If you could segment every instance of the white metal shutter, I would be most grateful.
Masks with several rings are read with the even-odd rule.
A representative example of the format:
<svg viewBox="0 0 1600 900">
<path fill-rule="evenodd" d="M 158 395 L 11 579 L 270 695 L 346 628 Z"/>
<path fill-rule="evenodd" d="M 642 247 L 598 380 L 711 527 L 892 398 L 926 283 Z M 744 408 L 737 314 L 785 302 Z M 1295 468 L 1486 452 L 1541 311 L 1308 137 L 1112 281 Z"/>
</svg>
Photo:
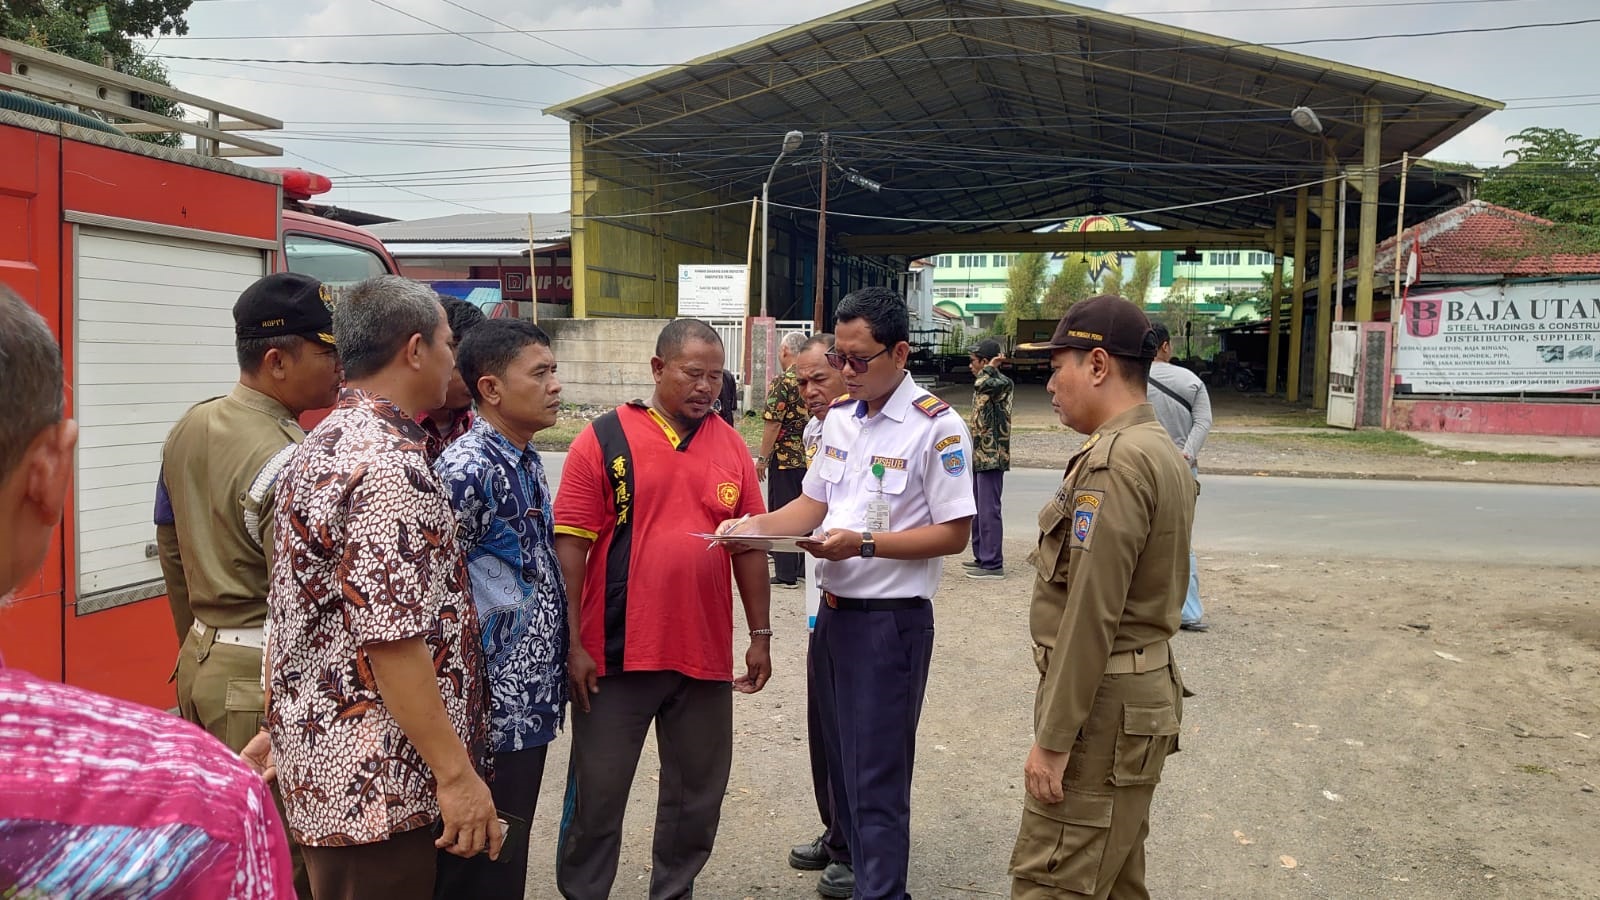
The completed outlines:
<svg viewBox="0 0 1600 900">
<path fill-rule="evenodd" d="M 114 603 L 162 593 L 161 573 L 154 549 L 153 505 L 163 443 L 174 423 L 197 401 L 227 393 L 238 377 L 231 308 L 243 289 L 266 273 L 264 251 L 127 231 L 80 227 L 76 251 L 76 415 L 81 426 L 76 501 L 78 598 L 134 590 Z"/>
</svg>

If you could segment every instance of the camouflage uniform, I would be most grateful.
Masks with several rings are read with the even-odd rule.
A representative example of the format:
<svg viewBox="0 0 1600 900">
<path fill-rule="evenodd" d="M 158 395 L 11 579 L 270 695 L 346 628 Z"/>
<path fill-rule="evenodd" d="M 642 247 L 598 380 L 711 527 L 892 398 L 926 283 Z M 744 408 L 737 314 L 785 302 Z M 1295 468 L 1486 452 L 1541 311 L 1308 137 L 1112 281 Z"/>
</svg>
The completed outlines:
<svg viewBox="0 0 1600 900">
<path fill-rule="evenodd" d="M 981 369 L 974 382 L 974 401 L 970 428 L 974 444 L 972 464 L 977 511 L 972 530 L 972 540 L 974 559 L 978 568 L 997 572 L 1003 568 L 1001 500 L 1004 473 L 1009 469 L 1013 382 L 991 363 Z"/>
</svg>

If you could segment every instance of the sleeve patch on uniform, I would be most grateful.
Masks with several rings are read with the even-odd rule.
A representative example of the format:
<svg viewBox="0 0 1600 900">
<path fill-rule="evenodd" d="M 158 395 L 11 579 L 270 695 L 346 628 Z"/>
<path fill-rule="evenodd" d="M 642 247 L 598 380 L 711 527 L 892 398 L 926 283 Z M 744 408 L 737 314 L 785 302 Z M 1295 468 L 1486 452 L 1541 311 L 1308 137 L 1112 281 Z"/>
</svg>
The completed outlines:
<svg viewBox="0 0 1600 900">
<path fill-rule="evenodd" d="M 914 401 L 913 405 L 930 418 L 939 416 L 949 411 L 950 405 L 936 396 L 929 394 L 921 397 Z"/>
<path fill-rule="evenodd" d="M 1096 519 L 1104 498 L 1104 492 L 1093 490 L 1079 490 L 1072 493 L 1072 534 L 1070 546 L 1076 546 L 1086 550 L 1089 549 Z"/>
<path fill-rule="evenodd" d="M 964 451 L 958 449 L 941 454 L 940 458 L 944 471 L 949 475 L 953 477 L 959 476 L 965 469 Z"/>
<path fill-rule="evenodd" d="M 956 444 L 960 443 L 961 439 L 959 435 L 949 435 L 935 444 L 935 451 L 943 451 L 947 448 Z"/>
</svg>

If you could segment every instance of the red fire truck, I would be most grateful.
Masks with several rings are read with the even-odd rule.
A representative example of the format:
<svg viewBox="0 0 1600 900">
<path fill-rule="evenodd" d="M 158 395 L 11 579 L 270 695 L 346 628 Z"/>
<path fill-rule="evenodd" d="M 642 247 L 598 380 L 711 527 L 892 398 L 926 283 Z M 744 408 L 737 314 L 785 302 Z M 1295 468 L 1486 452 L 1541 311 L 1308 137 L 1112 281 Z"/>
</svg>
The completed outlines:
<svg viewBox="0 0 1600 900">
<path fill-rule="evenodd" d="M 153 502 L 162 444 L 171 426 L 193 403 L 228 392 L 237 375 L 230 307 L 243 288 L 267 272 L 301 270 L 338 286 L 398 269 L 379 241 L 357 227 L 286 208 L 326 188 L 326 180 L 310 173 L 245 167 L 223 157 L 270 154 L 277 148 L 236 134 L 282 123 L 212 102 L 208 121 L 197 125 L 147 113 L 136 94 L 167 94 L 191 109 L 209 104 L 196 96 L 0 40 L 0 279 L 38 310 L 59 336 L 66 366 L 68 413 L 80 422 L 81 434 L 69 509 L 42 569 L 0 613 L 0 649 L 7 666 L 166 709 L 175 703 L 170 680 L 177 643 L 156 555 Z M 121 131 L 188 131 L 198 141 L 198 152 L 154 146 Z M 115 128 L 54 103 L 106 112 L 135 125 Z"/>
</svg>

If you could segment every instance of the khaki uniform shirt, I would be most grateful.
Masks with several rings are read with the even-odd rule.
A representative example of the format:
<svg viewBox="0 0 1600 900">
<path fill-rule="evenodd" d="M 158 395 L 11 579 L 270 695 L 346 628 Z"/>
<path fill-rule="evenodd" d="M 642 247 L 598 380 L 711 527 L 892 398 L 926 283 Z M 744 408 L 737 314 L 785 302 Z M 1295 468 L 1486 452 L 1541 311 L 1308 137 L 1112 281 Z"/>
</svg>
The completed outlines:
<svg viewBox="0 0 1600 900">
<path fill-rule="evenodd" d="M 158 526 L 160 557 L 181 642 L 189 616 L 215 628 L 262 627 L 267 617 L 268 561 L 271 557 L 276 478 L 304 434 L 287 408 L 268 396 L 238 384 L 229 395 L 205 401 L 190 409 L 173 428 L 163 449 L 162 474 L 176 524 Z"/>
<path fill-rule="evenodd" d="M 1090 711 L 1111 655 L 1167 641 L 1177 631 L 1187 586 L 1190 537 L 1198 483 L 1147 402 L 1110 419 L 1085 441 L 1070 463 L 1061 487 L 1040 513 L 1040 541 L 1032 557 L 1037 571 L 1030 614 L 1030 626 L 1042 681 L 1035 701 L 1036 744 L 1048 750 L 1068 752 Z"/>
</svg>

